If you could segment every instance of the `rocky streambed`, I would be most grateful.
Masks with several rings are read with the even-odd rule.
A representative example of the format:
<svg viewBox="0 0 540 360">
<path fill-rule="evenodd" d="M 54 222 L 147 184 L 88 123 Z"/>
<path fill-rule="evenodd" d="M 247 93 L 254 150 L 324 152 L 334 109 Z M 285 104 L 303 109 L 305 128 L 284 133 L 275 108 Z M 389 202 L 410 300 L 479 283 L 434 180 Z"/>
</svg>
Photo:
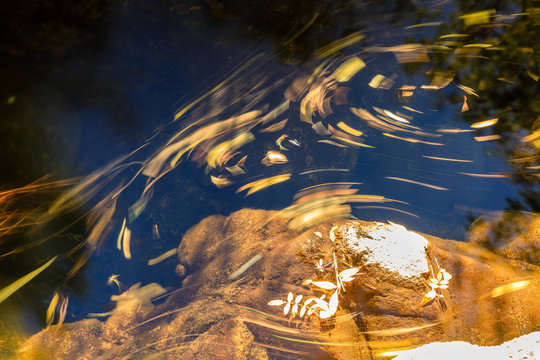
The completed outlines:
<svg viewBox="0 0 540 360">
<path fill-rule="evenodd" d="M 343 359 L 374 359 L 397 355 L 399 359 L 430 359 L 461 354 L 490 354 L 490 358 L 533 359 L 540 356 L 540 266 L 536 259 L 540 246 L 540 218 L 522 215 L 519 219 L 522 231 L 515 233 L 499 247 L 489 241 L 489 227 L 477 227 L 468 242 L 459 242 L 413 232 L 398 224 L 346 220 L 317 225 L 303 231 L 293 231 L 277 211 L 244 209 L 227 216 L 210 216 L 191 228 L 180 241 L 178 262 L 179 288 L 171 293 L 165 302 L 155 305 L 150 299 L 162 292 L 157 284 L 144 284 L 132 288 L 116 299 L 118 307 L 105 321 L 91 319 L 50 327 L 29 338 L 17 354 L 17 359 L 271 359 L 294 358 Z M 323 316 L 324 302 L 335 308 L 331 316 Z"/>
</svg>

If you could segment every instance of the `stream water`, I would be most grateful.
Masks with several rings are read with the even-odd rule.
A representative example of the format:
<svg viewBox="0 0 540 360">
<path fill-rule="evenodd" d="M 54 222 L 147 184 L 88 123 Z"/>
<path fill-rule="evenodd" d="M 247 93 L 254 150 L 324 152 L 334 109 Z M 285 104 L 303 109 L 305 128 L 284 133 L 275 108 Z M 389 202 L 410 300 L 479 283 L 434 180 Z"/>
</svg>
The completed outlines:
<svg viewBox="0 0 540 360">
<path fill-rule="evenodd" d="M 132 1 L 24 1 L 1 6 L 2 41 L 0 103 L 0 172 L 2 224 L 0 242 L 0 288 L 4 288 L 54 258 L 53 263 L 1 302 L 0 354 L 9 356 L 25 337 L 45 328 L 52 299 L 69 300 L 64 322 L 72 322 L 114 309 L 113 295 L 132 284 L 156 282 L 170 290 L 180 288 L 175 250 L 188 229 L 212 213 L 226 215 L 243 208 L 283 210 L 302 197 L 315 196 L 321 203 L 294 218 L 293 226 L 300 230 L 322 221 L 347 218 L 403 224 L 407 229 L 465 242 L 474 219 L 502 211 L 540 212 L 539 163 L 540 135 L 540 1 L 411 1 L 305 2 L 165 1 Z M 147 263 L 168 251 L 171 256 L 152 265 Z"/>
</svg>

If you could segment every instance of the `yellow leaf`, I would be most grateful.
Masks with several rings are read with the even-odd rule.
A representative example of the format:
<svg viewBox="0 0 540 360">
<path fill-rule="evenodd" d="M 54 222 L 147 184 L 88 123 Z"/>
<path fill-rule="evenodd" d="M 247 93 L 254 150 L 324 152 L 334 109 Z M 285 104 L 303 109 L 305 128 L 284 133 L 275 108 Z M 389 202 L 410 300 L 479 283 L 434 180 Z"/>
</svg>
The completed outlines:
<svg viewBox="0 0 540 360">
<path fill-rule="evenodd" d="M 473 44 L 468 44 L 462 46 L 465 48 L 488 48 L 493 46 L 492 44 L 478 43 L 471 43 Z"/>
<path fill-rule="evenodd" d="M 417 24 L 405 27 L 406 30 L 415 28 L 424 27 L 434 26 L 438 26 L 442 24 L 442 22 L 427 22 L 429 23 L 425 23 Z"/>
<path fill-rule="evenodd" d="M 289 180 L 292 174 L 283 174 L 272 177 L 259 180 L 249 183 L 239 188 L 236 192 L 240 192 L 249 188 L 250 190 L 247 192 L 246 197 L 256 192 L 266 188 L 273 185 Z"/>
<path fill-rule="evenodd" d="M 215 168 L 222 165 L 221 159 L 229 152 L 242 146 L 256 139 L 251 132 L 246 132 L 242 133 L 236 137 L 230 140 L 221 143 L 216 146 L 211 150 L 209 152 L 207 156 L 207 162 L 209 166 Z"/>
<path fill-rule="evenodd" d="M 496 13 L 494 9 L 487 9 L 489 10 L 485 10 L 460 16 L 466 26 L 472 25 L 476 25 L 488 23 L 490 22 L 490 18 Z"/>
<path fill-rule="evenodd" d="M 357 32 L 356 32 L 321 48 L 317 51 L 319 59 L 320 58 L 326 57 L 363 39 L 366 36 Z"/>
<path fill-rule="evenodd" d="M 356 56 L 349 59 L 345 62 L 334 72 L 333 76 L 336 81 L 340 82 L 344 82 L 348 81 L 359 71 L 366 66 L 365 62 Z"/>
<path fill-rule="evenodd" d="M 56 291 L 52 299 L 46 312 L 46 321 L 47 327 L 51 325 L 54 319 L 54 316 L 57 304 L 59 299 L 59 295 Z"/>
<path fill-rule="evenodd" d="M 35 277 L 49 266 L 56 260 L 57 256 L 56 256 L 43 265 L 27 274 L 9 285 L 0 290 L 0 303 L 7 299 L 10 296 Z"/>
<path fill-rule="evenodd" d="M 232 181 L 226 177 L 222 176 L 224 175 L 220 175 L 217 177 L 216 177 L 212 175 L 210 177 L 211 182 L 217 187 L 220 188 L 228 186 L 232 184 L 234 182 Z"/>
<path fill-rule="evenodd" d="M 265 157 L 261 160 L 261 163 L 266 166 L 269 166 L 275 164 L 283 164 L 287 162 L 288 160 L 286 156 L 278 151 L 271 150 L 267 152 Z"/>
<path fill-rule="evenodd" d="M 336 124 L 338 125 L 337 126 L 344 131 L 354 136 L 360 136 L 364 133 L 349 126 L 345 123 L 344 122 L 340 122 Z"/>
<path fill-rule="evenodd" d="M 379 75 L 374 76 L 370 82 L 369 85 L 371 87 L 377 89 L 381 83 L 385 78 L 385 76 L 383 75 L 377 74 Z"/>
</svg>

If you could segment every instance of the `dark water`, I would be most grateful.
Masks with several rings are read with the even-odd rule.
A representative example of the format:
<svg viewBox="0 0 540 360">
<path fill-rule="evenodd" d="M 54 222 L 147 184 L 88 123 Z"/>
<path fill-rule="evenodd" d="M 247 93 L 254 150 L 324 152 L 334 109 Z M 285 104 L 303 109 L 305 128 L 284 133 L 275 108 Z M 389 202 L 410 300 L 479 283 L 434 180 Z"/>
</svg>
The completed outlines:
<svg viewBox="0 0 540 360">
<path fill-rule="evenodd" d="M 70 299 L 66 322 L 111 310 L 110 296 L 119 291 L 106 280 L 115 273 L 124 284 L 159 282 L 162 286 L 179 287 L 174 272 L 175 256 L 149 268 L 147 261 L 177 246 L 184 232 L 209 214 L 228 214 L 244 207 L 275 209 L 287 208 L 301 189 L 326 183 L 353 182 L 358 194 L 377 195 L 398 201 L 389 203 L 353 203 L 350 215 L 359 219 L 396 222 L 417 231 L 462 241 L 472 220 L 488 212 L 504 210 L 539 211 L 538 141 L 529 137 L 540 129 L 539 1 L 490 1 L 360 2 L 341 3 L 310 1 L 297 3 L 256 1 L 247 3 L 209 0 L 204 2 L 144 1 L 22 2 L 2 5 L 0 120 L 0 183 L 5 190 L 24 186 L 49 174 L 48 181 L 87 176 L 140 146 L 147 145 L 111 171 L 88 187 L 96 190 L 63 213 L 37 225 L 6 233 L 2 238 L 1 285 L 6 285 L 59 254 L 53 266 L 0 305 L 17 312 L 26 332 L 43 328 L 46 308 L 57 288 Z M 302 92 L 274 122 L 249 128 L 255 139 L 241 146 L 229 165 L 246 155 L 245 174 L 232 176 L 224 168 L 206 169 L 207 163 L 196 159 L 218 143 L 237 137 L 242 131 L 221 134 L 218 142 L 192 149 L 173 170 L 158 181 L 142 215 L 128 225 L 133 233 L 130 261 L 115 246 L 122 222 L 144 190 L 146 178 L 139 176 L 116 197 L 115 210 L 86 264 L 72 276 L 67 275 L 86 250 L 70 251 L 89 237 L 88 212 L 130 180 L 147 160 L 156 156 L 174 135 L 200 119 L 206 125 L 261 108 L 266 112 L 282 104 L 294 79 L 306 79 L 320 66 L 325 71 L 314 77 L 322 82 L 354 56 L 366 64 L 349 80 L 337 84 L 346 92 L 346 102 L 336 104 L 336 89 L 326 90 L 334 103 L 331 111 L 314 110 L 311 121 L 346 133 L 343 123 L 364 134 L 352 138 L 370 148 L 337 140 L 338 145 L 319 141 L 337 139 L 317 132 L 302 117 Z M 60 187 L 18 197 L 2 211 L 45 212 L 67 188 Z M 387 111 L 409 119 L 408 126 L 398 119 L 399 131 L 378 127 L 356 115 L 351 109 L 367 109 L 375 116 Z M 249 182 L 282 174 L 291 174 L 290 179 L 247 196 L 237 189 Z M 265 167 L 260 162 L 268 150 L 279 150 L 275 140 L 283 133 L 289 137 L 282 143 L 289 162 Z M 226 175 L 235 183 L 218 189 L 209 176 Z M 270 124 L 287 119 L 284 128 L 275 132 L 259 132 Z M 470 126 L 489 119 L 499 119 L 489 127 Z M 460 16 L 490 9 L 494 12 L 470 18 Z M 342 46 L 333 42 L 348 36 L 356 40 Z M 194 104 L 175 122 L 175 114 L 190 104 Z M 386 82 L 372 83 L 377 75 L 384 75 Z M 465 97 L 469 111 L 463 111 Z M 405 94 L 412 85 L 414 94 Z M 207 115 L 219 111 L 214 119 Z"/>
</svg>

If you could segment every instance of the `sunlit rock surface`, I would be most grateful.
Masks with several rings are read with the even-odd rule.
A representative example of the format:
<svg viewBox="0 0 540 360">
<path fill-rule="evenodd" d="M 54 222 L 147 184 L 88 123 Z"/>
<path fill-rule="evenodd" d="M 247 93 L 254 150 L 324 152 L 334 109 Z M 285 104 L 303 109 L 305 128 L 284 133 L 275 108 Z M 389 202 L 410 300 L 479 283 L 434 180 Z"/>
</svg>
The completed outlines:
<svg viewBox="0 0 540 360">
<path fill-rule="evenodd" d="M 363 226 L 347 224 L 343 228 L 343 239 L 346 246 L 352 252 L 364 258 L 364 264 L 377 264 L 385 269 L 397 274 L 404 278 L 421 277 L 429 272 L 426 250 L 428 245 L 427 240 L 419 234 L 409 231 L 403 226 L 396 224 L 390 224 L 374 223 L 372 224 Z"/>
<path fill-rule="evenodd" d="M 227 216 L 216 215 L 206 218 L 187 232 L 179 246 L 179 264 L 185 272 L 180 290 L 173 293 L 164 304 L 153 305 L 145 299 L 139 303 L 132 296 L 105 321 L 90 319 L 47 329 L 29 339 L 18 355 L 18 359 L 119 359 L 123 358 L 196 359 L 255 359 L 300 358 L 371 359 L 379 354 L 437 342 L 460 341 L 479 346 L 495 346 L 537 331 L 540 325 L 539 266 L 519 260 L 527 256 L 509 259 L 501 253 L 474 243 L 462 243 L 411 232 L 399 225 L 356 221 L 340 221 L 318 225 L 303 232 L 289 230 L 287 221 L 274 211 L 244 209 Z M 320 322 L 315 316 L 291 319 L 284 316 L 282 308 L 267 305 L 272 299 L 286 299 L 289 292 L 306 296 L 321 296 L 305 280 L 325 280 L 323 273 L 315 268 L 319 259 L 328 257 L 333 248 L 340 263 L 359 267 L 361 275 L 344 286 L 335 318 Z M 424 296 L 429 290 L 428 281 L 439 268 L 452 274 L 448 289 L 443 290 L 445 308 L 437 301 L 419 307 Z M 330 230 L 334 225 L 334 242 L 330 242 Z"/>
<path fill-rule="evenodd" d="M 532 360 L 540 357 L 540 332 L 537 332 L 525 335 L 497 346 L 487 346 L 483 347 L 464 342 L 431 343 L 412 350 L 407 350 L 399 354 L 393 360 L 430 360 L 434 359 L 443 360 L 454 360 L 458 357 L 464 359 L 479 359 L 502 360 L 512 359 L 515 360 Z"/>
</svg>

